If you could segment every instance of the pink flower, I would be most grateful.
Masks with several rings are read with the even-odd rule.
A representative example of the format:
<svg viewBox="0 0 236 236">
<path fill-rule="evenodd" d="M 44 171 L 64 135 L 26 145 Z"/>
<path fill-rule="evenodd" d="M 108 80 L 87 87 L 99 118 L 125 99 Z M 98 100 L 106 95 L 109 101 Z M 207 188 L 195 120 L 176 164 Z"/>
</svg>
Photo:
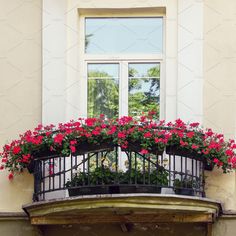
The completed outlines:
<svg viewBox="0 0 236 236">
<path fill-rule="evenodd" d="M 125 138 L 126 136 L 126 134 L 122 132 L 118 132 L 118 138 Z"/>
<path fill-rule="evenodd" d="M 192 146 L 192 149 L 198 149 L 200 147 L 198 145 L 192 144 L 191 148 Z"/>
<path fill-rule="evenodd" d="M 15 146 L 12 151 L 14 153 L 12 154 L 16 154 L 15 155 L 20 153 L 21 149 L 21 147 L 19 146 Z"/>
<path fill-rule="evenodd" d="M 192 124 L 191 122 L 190 127 L 195 128 L 193 127 L 197 127 L 201 124 L 197 122 L 193 123 Z"/>
<path fill-rule="evenodd" d="M 30 158 L 30 154 L 26 154 L 28 155 L 23 155 L 22 158 L 22 163 L 29 163 Z"/>
<path fill-rule="evenodd" d="M 8 179 L 11 180 L 12 180 L 14 176 L 12 172 L 8 175 Z"/>
<path fill-rule="evenodd" d="M 209 150 L 207 148 L 206 150 L 202 150 L 202 153 L 206 155 L 209 154 Z"/>
<path fill-rule="evenodd" d="M 70 143 L 72 145 L 74 145 L 78 142 L 75 140 L 71 140 Z"/>
<path fill-rule="evenodd" d="M 64 138 L 64 135 L 60 133 L 58 134 L 54 137 L 54 143 L 56 143 L 60 145 L 61 145 Z"/>
<path fill-rule="evenodd" d="M 144 149 L 143 149 L 139 152 L 142 154 L 148 154 L 148 150 Z"/>
<path fill-rule="evenodd" d="M 191 131 L 192 132 L 189 132 L 185 135 L 189 138 L 192 138 L 195 134 L 195 132 Z"/>
<path fill-rule="evenodd" d="M 205 134 L 210 137 L 214 134 L 211 129 L 208 129 L 208 130 Z"/>
<path fill-rule="evenodd" d="M 6 163 L 7 162 L 7 158 L 3 158 L 2 161 L 2 163 Z"/>
<path fill-rule="evenodd" d="M 153 135 L 149 132 L 148 132 L 144 134 L 144 138 L 149 138 Z"/>
<path fill-rule="evenodd" d="M 85 121 L 86 125 L 90 127 L 94 125 L 94 123 L 98 120 L 95 118 L 87 118 Z"/>
<path fill-rule="evenodd" d="M 188 145 L 188 143 L 183 141 L 184 140 L 180 140 L 180 145 L 183 147 Z"/>
<path fill-rule="evenodd" d="M 227 156 L 231 157 L 235 154 L 234 153 L 232 150 L 228 149 L 227 149 L 225 153 Z"/>
<path fill-rule="evenodd" d="M 92 134 L 96 136 L 100 135 L 100 131 L 96 130 L 94 130 L 93 129 Z"/>
<path fill-rule="evenodd" d="M 71 145 L 70 148 L 71 152 L 74 153 L 76 152 L 76 147 Z"/>
</svg>

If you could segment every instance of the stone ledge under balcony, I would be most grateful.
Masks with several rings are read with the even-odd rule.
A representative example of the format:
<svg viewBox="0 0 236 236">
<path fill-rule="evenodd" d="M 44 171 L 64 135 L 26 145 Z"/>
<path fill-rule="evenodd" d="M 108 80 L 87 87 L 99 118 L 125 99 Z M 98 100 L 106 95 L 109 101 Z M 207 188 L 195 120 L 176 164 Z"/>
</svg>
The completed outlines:
<svg viewBox="0 0 236 236">
<path fill-rule="evenodd" d="M 33 225 L 74 224 L 87 224 L 110 223 L 183 223 L 209 223 L 214 222 L 217 217 L 221 214 L 222 211 L 220 202 L 205 198 L 170 195 L 150 194 L 117 194 L 113 195 L 98 195 L 74 197 L 31 203 L 33 204 L 24 205 L 23 208 L 28 215 Z"/>
</svg>

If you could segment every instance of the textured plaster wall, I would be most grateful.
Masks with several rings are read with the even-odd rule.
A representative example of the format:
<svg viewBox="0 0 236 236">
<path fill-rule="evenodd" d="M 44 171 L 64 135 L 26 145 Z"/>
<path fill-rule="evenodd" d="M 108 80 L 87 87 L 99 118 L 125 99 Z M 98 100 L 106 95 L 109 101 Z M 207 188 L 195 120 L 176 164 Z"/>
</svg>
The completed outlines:
<svg viewBox="0 0 236 236">
<path fill-rule="evenodd" d="M 41 0 L 28 1 L 26 0 L 0 0 L 0 91 L 0 146 L 9 141 L 17 137 L 18 134 L 34 127 L 41 121 L 41 15 L 42 11 Z M 0 198 L 0 211 L 20 211 L 23 203 L 27 203 L 31 201 L 33 184 L 32 177 L 27 174 L 23 174 L 15 179 L 15 181 L 9 182 L 7 178 L 8 173 L 0 171 L 0 187 L 1 191 Z"/>
<path fill-rule="evenodd" d="M 235 230 L 236 218 L 235 216 L 233 217 L 221 218 L 214 224 L 213 225 L 213 236 L 234 236 L 235 234 Z"/>
<path fill-rule="evenodd" d="M 31 226 L 30 222 L 25 220 L 17 220 L 13 221 L 9 220 L 1 220 L 0 223 L 0 228 L 1 232 L 0 235 L 3 236 L 42 236 L 41 232 L 38 229 L 38 228 Z"/>
<path fill-rule="evenodd" d="M 215 130 L 223 133 L 229 138 L 236 138 L 236 81 L 235 77 L 236 73 L 236 22 L 236 0 L 230 0 L 224 1 L 220 0 L 205 0 L 204 3 L 204 105 L 204 125 L 207 127 L 211 127 Z M 236 209 L 235 172 L 229 175 L 225 175 L 216 170 L 212 173 L 207 173 L 207 196 L 213 198 L 220 200 L 224 203 L 225 210 Z"/>
</svg>

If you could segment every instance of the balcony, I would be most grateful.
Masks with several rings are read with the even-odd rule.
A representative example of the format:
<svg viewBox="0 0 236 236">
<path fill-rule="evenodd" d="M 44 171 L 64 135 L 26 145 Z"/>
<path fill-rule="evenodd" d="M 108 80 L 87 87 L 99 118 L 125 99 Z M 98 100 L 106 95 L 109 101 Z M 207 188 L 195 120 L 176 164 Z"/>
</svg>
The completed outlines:
<svg viewBox="0 0 236 236">
<path fill-rule="evenodd" d="M 80 151 L 70 156 L 66 157 L 55 155 L 43 154 L 35 159 L 30 166 L 34 176 L 34 192 L 33 199 L 34 203 L 22 207 L 30 216 L 32 224 L 39 225 L 44 224 L 103 223 L 134 222 L 142 223 L 143 222 L 202 222 L 206 223 L 213 222 L 221 210 L 219 203 L 205 198 L 204 185 L 204 168 L 206 168 L 202 158 L 195 157 L 182 153 L 176 153 L 172 150 L 167 149 L 162 153 L 155 151 L 145 154 L 140 153 L 139 147 L 132 145 L 123 151 L 119 146 L 108 143 L 104 146 L 95 146 L 91 145 L 80 149 Z"/>
</svg>

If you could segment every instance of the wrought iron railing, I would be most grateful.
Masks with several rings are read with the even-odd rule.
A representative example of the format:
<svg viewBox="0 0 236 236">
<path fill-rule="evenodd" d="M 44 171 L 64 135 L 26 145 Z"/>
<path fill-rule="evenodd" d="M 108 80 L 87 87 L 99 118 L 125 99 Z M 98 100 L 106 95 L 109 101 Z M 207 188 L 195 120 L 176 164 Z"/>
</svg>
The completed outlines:
<svg viewBox="0 0 236 236">
<path fill-rule="evenodd" d="M 181 155 L 161 153 L 143 155 L 134 150 L 123 151 L 117 146 L 102 150 L 96 150 L 81 154 L 73 155 L 68 157 L 54 156 L 47 156 L 34 159 L 33 167 L 34 181 L 34 192 L 33 201 L 40 201 L 55 198 L 62 198 L 72 196 L 98 194 L 157 193 L 179 194 L 204 197 L 204 164 L 201 158 L 189 157 Z"/>
</svg>

